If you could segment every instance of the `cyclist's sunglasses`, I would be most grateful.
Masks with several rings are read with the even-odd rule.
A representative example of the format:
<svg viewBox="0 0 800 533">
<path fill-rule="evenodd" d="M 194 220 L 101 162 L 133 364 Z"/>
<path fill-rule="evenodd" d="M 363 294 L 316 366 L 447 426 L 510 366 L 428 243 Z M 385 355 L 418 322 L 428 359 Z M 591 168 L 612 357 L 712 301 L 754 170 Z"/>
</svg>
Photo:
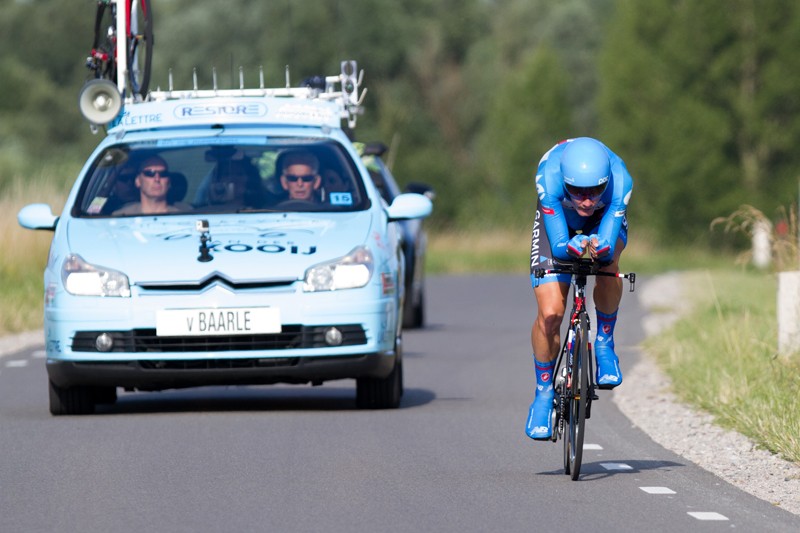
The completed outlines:
<svg viewBox="0 0 800 533">
<path fill-rule="evenodd" d="M 312 174 L 306 175 L 283 174 L 288 182 L 292 182 L 293 183 L 299 180 L 303 181 L 305 183 L 311 183 L 317 176 Z"/>
<path fill-rule="evenodd" d="M 594 200 L 600 197 L 604 192 L 607 186 L 607 182 L 605 183 L 591 187 L 579 187 L 567 184 L 564 185 L 566 190 L 570 197 L 576 200 L 580 200 L 587 199 Z"/>
<path fill-rule="evenodd" d="M 152 178 L 158 175 L 163 178 L 169 178 L 169 173 L 165 170 L 142 169 L 141 174 L 148 178 Z"/>
</svg>

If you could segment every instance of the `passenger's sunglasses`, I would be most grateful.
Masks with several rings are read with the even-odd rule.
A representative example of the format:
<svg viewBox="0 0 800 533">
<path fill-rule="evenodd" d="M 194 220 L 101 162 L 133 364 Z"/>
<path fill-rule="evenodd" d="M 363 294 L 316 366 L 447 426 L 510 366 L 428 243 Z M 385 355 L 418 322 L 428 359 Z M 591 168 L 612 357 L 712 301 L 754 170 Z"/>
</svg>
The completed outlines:
<svg viewBox="0 0 800 533">
<path fill-rule="evenodd" d="M 304 175 L 284 174 L 284 176 L 288 182 L 292 182 L 293 183 L 299 180 L 303 181 L 305 183 L 311 183 L 316 177 L 316 175 Z"/>
<path fill-rule="evenodd" d="M 607 184 L 607 182 L 600 185 L 589 187 L 578 187 L 567 184 L 564 185 L 566 191 L 572 199 L 577 200 L 589 199 L 594 200 L 600 197 L 605 191 Z"/>
<path fill-rule="evenodd" d="M 158 175 L 163 178 L 170 178 L 166 170 L 143 169 L 141 172 L 142 175 L 148 178 L 152 178 Z"/>
</svg>

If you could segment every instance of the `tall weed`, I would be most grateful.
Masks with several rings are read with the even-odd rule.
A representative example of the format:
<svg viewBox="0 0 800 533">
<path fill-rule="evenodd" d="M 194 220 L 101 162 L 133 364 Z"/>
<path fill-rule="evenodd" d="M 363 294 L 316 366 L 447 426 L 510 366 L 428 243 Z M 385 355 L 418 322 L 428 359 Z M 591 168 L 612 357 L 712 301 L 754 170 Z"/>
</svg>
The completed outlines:
<svg viewBox="0 0 800 533">
<path fill-rule="evenodd" d="M 4 235 L 4 253 L 0 254 L 0 297 L 3 303 L 0 307 L 0 335 L 28 330 L 41 327 L 42 319 L 43 272 L 46 262 L 52 233 L 48 231 L 33 231 L 24 229 L 17 223 L 17 213 L 25 204 L 37 202 L 49 203 L 57 214 L 61 210 L 66 194 L 65 187 L 61 181 L 44 179 L 26 180 L 18 178 L 11 181 L 4 189 L 0 202 L 0 234 Z"/>
</svg>

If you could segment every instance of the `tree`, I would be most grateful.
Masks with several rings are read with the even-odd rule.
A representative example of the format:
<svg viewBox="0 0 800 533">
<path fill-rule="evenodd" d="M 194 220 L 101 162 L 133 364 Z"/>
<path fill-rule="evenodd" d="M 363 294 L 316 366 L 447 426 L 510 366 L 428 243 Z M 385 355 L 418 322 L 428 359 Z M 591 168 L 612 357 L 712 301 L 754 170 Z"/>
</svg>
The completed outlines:
<svg viewBox="0 0 800 533">
<path fill-rule="evenodd" d="M 599 103 L 603 135 L 627 162 L 635 181 L 631 215 L 636 222 L 651 223 L 665 239 L 705 238 L 711 219 L 728 214 L 745 202 L 766 210 L 794 198 L 798 157 L 791 148 L 799 142 L 800 128 L 792 118 L 800 103 L 800 81 L 797 76 L 800 59 L 793 52 L 800 37 L 797 5 L 786 0 L 758 4 L 755 0 L 690 2 L 671 0 L 619 0 L 601 61 L 603 75 Z"/>
<path fill-rule="evenodd" d="M 536 169 L 540 156 L 560 139 L 570 137 L 574 132 L 572 111 L 568 101 L 569 78 L 557 56 L 550 47 L 543 45 L 538 47 L 523 63 L 518 70 L 507 77 L 491 103 L 486 126 L 482 134 L 481 157 L 483 182 L 475 187 L 484 192 L 482 205 L 486 208 L 494 205 L 491 214 L 507 223 L 529 219 L 536 202 L 534 179 Z"/>
</svg>

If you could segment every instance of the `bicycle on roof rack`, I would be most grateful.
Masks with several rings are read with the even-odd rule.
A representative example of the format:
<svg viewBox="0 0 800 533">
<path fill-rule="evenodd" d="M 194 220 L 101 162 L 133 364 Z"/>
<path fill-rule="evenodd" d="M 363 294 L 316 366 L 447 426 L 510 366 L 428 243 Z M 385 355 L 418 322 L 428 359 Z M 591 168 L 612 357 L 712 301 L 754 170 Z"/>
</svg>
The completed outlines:
<svg viewBox="0 0 800 533">
<path fill-rule="evenodd" d="M 108 113 L 116 114 L 122 106 L 122 98 L 140 102 L 147 96 L 150 80 L 153 45 L 153 16 L 151 0 L 97 0 L 93 44 L 85 63 L 90 72 L 90 78 L 80 91 L 79 104 L 85 116 L 94 125 L 102 124 Z"/>
<path fill-rule="evenodd" d="M 147 94 L 150 78 L 153 43 L 153 17 L 151 0 L 97 0 L 93 42 L 91 51 L 86 60 L 86 66 L 93 74 L 95 79 L 106 79 L 116 84 L 119 91 L 123 93 L 127 90 L 131 96 L 144 98 Z"/>
<path fill-rule="evenodd" d="M 555 389 L 553 417 L 552 423 L 553 431 L 551 439 L 555 442 L 560 437 L 564 442 L 564 464 L 565 474 L 570 475 L 572 480 L 577 480 L 580 472 L 584 438 L 585 420 L 590 417 L 592 401 L 599 399 L 595 391 L 597 387 L 594 376 L 592 349 L 590 338 L 591 324 L 586 303 L 586 285 L 589 276 L 602 276 L 628 279 L 630 283 L 630 291 L 633 292 L 635 285 L 635 273 L 617 273 L 603 272 L 599 263 L 590 259 L 580 259 L 573 262 L 556 262 L 556 266 L 548 269 L 538 268 L 534 270 L 534 277 L 541 278 L 548 274 L 572 274 L 573 302 L 567 334 L 556 362 L 554 373 L 555 377 Z"/>
</svg>

